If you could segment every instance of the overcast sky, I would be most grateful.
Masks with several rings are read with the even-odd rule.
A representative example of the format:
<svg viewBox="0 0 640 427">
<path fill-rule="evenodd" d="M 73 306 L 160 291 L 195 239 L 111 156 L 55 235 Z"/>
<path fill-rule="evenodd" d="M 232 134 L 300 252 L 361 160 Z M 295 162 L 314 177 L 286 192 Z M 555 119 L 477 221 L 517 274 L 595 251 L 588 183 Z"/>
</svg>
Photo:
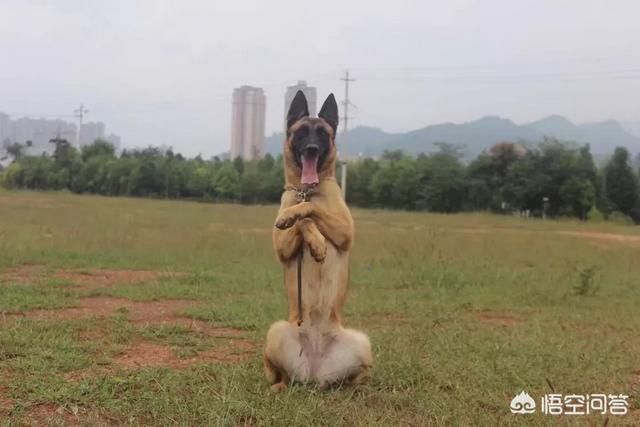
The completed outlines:
<svg viewBox="0 0 640 427">
<path fill-rule="evenodd" d="M 351 87 L 352 101 L 356 105 L 354 125 L 371 125 L 390 131 L 405 131 L 444 121 L 463 122 L 493 113 L 520 122 L 532 121 L 555 112 L 579 123 L 613 118 L 625 121 L 640 121 L 640 1 L 539 0 L 497 1 L 249 1 L 130 1 L 54 1 L 0 0 L 0 110 L 15 115 L 58 116 L 70 114 L 82 101 L 90 111 L 86 119 L 106 122 L 108 131 L 121 135 L 124 146 L 169 145 L 188 155 L 202 154 L 206 157 L 229 149 L 231 90 L 244 83 L 265 88 L 267 99 L 267 135 L 281 128 L 285 87 L 302 78 L 318 88 L 318 97 L 323 99 L 332 91 L 342 100 L 344 87 L 339 77 L 348 67 L 357 80 Z"/>
</svg>

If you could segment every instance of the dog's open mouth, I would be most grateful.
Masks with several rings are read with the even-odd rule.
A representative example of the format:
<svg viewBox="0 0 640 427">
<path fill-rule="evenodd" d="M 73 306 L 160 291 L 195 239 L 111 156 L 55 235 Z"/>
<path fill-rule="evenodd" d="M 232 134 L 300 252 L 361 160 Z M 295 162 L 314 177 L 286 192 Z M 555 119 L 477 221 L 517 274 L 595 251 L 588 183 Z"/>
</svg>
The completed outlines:
<svg viewBox="0 0 640 427">
<path fill-rule="evenodd" d="M 316 155 L 309 157 L 302 155 L 301 161 L 302 165 L 301 184 L 318 184 L 319 180 L 317 170 L 318 156 Z"/>
</svg>

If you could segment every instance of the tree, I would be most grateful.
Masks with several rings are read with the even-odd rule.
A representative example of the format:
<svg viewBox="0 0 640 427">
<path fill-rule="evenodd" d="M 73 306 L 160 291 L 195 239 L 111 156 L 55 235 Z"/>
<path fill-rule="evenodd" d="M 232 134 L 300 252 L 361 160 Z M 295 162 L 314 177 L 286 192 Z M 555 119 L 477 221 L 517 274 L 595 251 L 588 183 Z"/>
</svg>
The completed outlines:
<svg viewBox="0 0 640 427">
<path fill-rule="evenodd" d="M 382 207 L 389 206 L 393 195 L 393 183 L 396 177 L 395 174 L 396 171 L 391 162 L 387 163 L 383 163 L 373 176 L 369 184 L 368 189 L 371 195 L 372 206 L 378 206 Z"/>
<path fill-rule="evenodd" d="M 54 165 L 51 157 L 45 156 L 26 156 L 20 160 L 20 162 L 24 174 L 22 177 L 22 182 L 21 186 L 30 189 L 44 190 L 48 188 L 48 177 Z"/>
<path fill-rule="evenodd" d="M 465 168 L 456 156 L 446 152 L 429 155 L 418 159 L 416 168 L 419 178 L 419 184 L 417 190 L 417 208 L 424 209 L 436 212 L 452 213 L 461 211 L 464 207 L 468 189 L 468 185 Z"/>
<path fill-rule="evenodd" d="M 402 150 L 384 150 L 384 151 L 381 157 L 384 160 L 391 160 L 389 161 L 399 160 L 403 158 L 404 154 Z"/>
<path fill-rule="evenodd" d="M 271 171 L 275 165 L 275 160 L 271 154 L 267 153 L 265 156 L 257 161 L 257 166 L 258 172 L 263 173 L 267 173 Z"/>
<path fill-rule="evenodd" d="M 220 199 L 229 201 L 239 199 L 239 193 L 240 175 L 235 167 L 235 162 L 226 161 L 215 171 L 212 183 L 215 194 Z"/>
<path fill-rule="evenodd" d="M 506 184 L 507 178 L 514 163 L 524 156 L 527 151 L 520 145 L 507 142 L 501 142 L 493 146 L 488 150 L 478 156 L 475 160 L 471 162 L 468 168 L 469 184 L 474 190 L 469 193 L 471 197 L 470 202 L 471 208 L 478 209 L 491 209 L 495 211 L 501 210 L 504 199 L 503 189 Z"/>
<path fill-rule="evenodd" d="M 530 150 L 523 157 L 513 164 L 508 173 L 503 187 L 501 191 L 505 201 L 511 209 L 520 210 L 529 210 L 533 212 L 541 212 L 542 208 L 542 197 L 549 197 L 544 194 L 544 188 L 548 186 L 549 177 L 540 169 L 541 155 L 538 150 Z"/>
<path fill-rule="evenodd" d="M 638 179 L 626 150 L 618 148 L 606 168 L 597 170 L 588 145 L 580 146 L 547 138 L 540 144 L 527 150 L 519 144 L 504 142 L 491 146 L 467 166 L 459 159 L 459 147 L 438 143 L 439 151 L 428 155 L 410 156 L 399 150 L 385 152 L 380 160 L 368 158 L 349 163 L 348 203 L 359 206 L 442 212 L 483 209 L 501 210 L 504 201 L 512 210 L 529 210 L 535 214 L 541 214 L 544 198 L 549 197 L 548 216 L 567 215 L 585 219 L 595 203 L 605 214 L 616 210 L 640 223 L 640 199 Z M 16 144 L 9 150 L 15 161 L 0 174 L 0 183 L 7 188 L 60 189 L 99 194 L 229 201 L 248 203 L 277 203 L 282 195 L 284 163 L 282 156 L 267 155 L 260 159 L 244 161 L 240 158 L 224 161 L 217 157 L 205 160 L 200 156 L 188 160 L 172 151 L 151 147 L 138 150 L 125 150 L 118 156 L 110 143 L 98 140 L 78 152 L 64 139 L 56 138 L 50 141 L 56 144 L 53 156 L 43 155 L 33 156 L 24 154 L 22 145 Z"/>
<path fill-rule="evenodd" d="M 395 178 L 392 184 L 392 188 L 391 197 L 389 201 L 391 207 L 399 209 L 415 210 L 418 206 L 420 177 L 416 168 L 416 161 L 412 157 L 406 156 L 398 161 L 392 163 L 391 165 L 394 170 L 393 175 Z"/>
<path fill-rule="evenodd" d="M 596 190 L 593 184 L 590 180 L 576 176 L 573 176 L 564 183 L 560 190 L 560 194 L 564 202 L 567 204 L 571 214 L 583 220 L 587 219 L 587 214 L 595 204 L 596 196 Z"/>
<path fill-rule="evenodd" d="M 25 146 L 18 143 L 15 143 L 8 145 L 6 149 L 7 153 L 12 156 L 14 161 L 18 161 L 22 158 L 24 150 L 26 147 Z"/>
<path fill-rule="evenodd" d="M 263 160 L 258 163 L 258 170 L 260 178 L 259 187 L 259 191 L 265 202 L 275 203 L 280 200 L 284 184 L 284 166 L 282 156 L 278 156 L 275 160 L 271 155 L 267 154 Z M 271 164 L 269 168 L 263 165 L 264 163 Z"/>
<path fill-rule="evenodd" d="M 464 151 L 465 147 L 464 145 L 447 143 L 448 142 L 435 142 L 432 144 L 438 148 L 438 153 L 445 154 L 458 159 L 462 159 L 464 156 Z"/>
<path fill-rule="evenodd" d="M 619 211 L 626 215 L 634 215 L 640 204 L 639 186 L 638 179 L 629 162 L 629 153 L 624 147 L 617 147 L 611 159 L 605 168 L 605 191 L 606 197 L 609 203 L 609 211 Z M 640 218 L 634 218 L 635 222 L 640 221 Z"/>
<path fill-rule="evenodd" d="M 348 167 L 347 192 L 347 201 L 352 204 L 359 206 L 370 206 L 374 203 L 370 185 L 373 177 L 380 168 L 380 162 L 369 158 L 350 163 Z"/>
<path fill-rule="evenodd" d="M 24 169 L 19 162 L 12 162 L 3 172 L 0 176 L 0 182 L 4 187 L 9 188 L 19 188 L 23 187 L 23 181 Z"/>
<path fill-rule="evenodd" d="M 233 161 L 233 165 L 234 169 L 238 172 L 238 174 L 242 175 L 244 171 L 244 161 L 241 157 L 237 156 Z"/>
<path fill-rule="evenodd" d="M 545 213 L 550 216 L 565 215 L 571 215 L 583 218 L 595 202 L 597 183 L 597 172 L 588 146 L 577 148 L 553 139 L 547 138 L 536 148 L 529 151 L 512 164 L 505 179 L 502 193 L 506 202 L 515 210 L 528 210 L 536 214 L 541 214 L 543 207 L 543 200 L 548 198 L 548 208 Z"/>
<path fill-rule="evenodd" d="M 246 169 L 240 178 L 239 189 L 240 201 L 243 203 L 254 203 L 261 202 L 265 199 L 260 191 L 260 184 L 261 178 L 256 170 Z"/>
<path fill-rule="evenodd" d="M 49 141 L 55 144 L 55 147 L 53 156 L 55 163 L 57 169 L 70 168 L 76 158 L 77 152 L 74 147 L 72 147 L 66 139 L 60 138 L 56 138 Z"/>
<path fill-rule="evenodd" d="M 115 150 L 114 146 L 110 143 L 101 139 L 97 139 L 94 143 L 82 147 L 81 151 L 81 155 L 83 162 L 93 157 L 99 157 L 113 158 L 115 155 Z"/>
</svg>

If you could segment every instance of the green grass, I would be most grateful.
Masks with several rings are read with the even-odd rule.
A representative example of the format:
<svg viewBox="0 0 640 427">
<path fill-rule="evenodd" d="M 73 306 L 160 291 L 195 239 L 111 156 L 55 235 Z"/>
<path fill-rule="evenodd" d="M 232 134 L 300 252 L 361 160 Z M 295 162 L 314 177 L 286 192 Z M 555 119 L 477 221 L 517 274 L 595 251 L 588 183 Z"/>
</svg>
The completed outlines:
<svg viewBox="0 0 640 427">
<path fill-rule="evenodd" d="M 509 412 L 509 401 L 523 389 L 537 399 L 554 389 L 558 393 L 629 393 L 632 415 L 610 418 L 609 424 L 640 424 L 640 338 L 640 245 L 638 228 L 609 224 L 532 220 L 481 214 L 442 215 L 354 209 L 357 234 L 352 259 L 352 282 L 345 310 L 347 324 L 369 333 L 376 363 L 364 385 L 323 392 L 304 386 L 293 386 L 280 395 L 271 393 L 262 373 L 260 347 L 269 324 L 287 316 L 281 269 L 271 247 L 271 232 L 276 206 L 241 206 L 24 192 L 0 193 L 0 425 L 19 425 L 32 415 L 33 408 L 47 403 L 64 409 L 49 420 L 94 424 L 96 419 L 115 424 L 148 425 L 396 425 L 557 425 L 559 420 L 549 415 L 516 416 Z M 144 339 L 172 347 L 178 356 L 188 357 L 221 342 L 183 327 L 129 324 L 126 309 L 106 317 L 60 320 L 2 317 L 2 313 L 74 306 L 86 295 L 116 296 L 138 301 L 190 299 L 195 305 L 182 311 L 192 317 L 243 330 L 257 348 L 245 362 L 196 364 L 184 369 L 154 368 L 123 369 L 111 361 L 128 344 Z M 57 269 L 146 269 L 184 274 L 157 278 L 142 284 L 120 284 L 87 290 L 53 277 Z M 20 282 L 1 274 L 24 264 L 43 265 L 42 276 Z M 564 231 L 616 234 L 630 238 L 622 241 L 567 235 Z M 560 423 L 603 424 L 605 417 L 564 417 Z M 68 373 L 85 370 L 95 373 L 79 379 Z M 592 269 L 586 286 L 581 272 Z M 4 398 L 12 401 L 9 408 L 1 406 Z"/>
</svg>

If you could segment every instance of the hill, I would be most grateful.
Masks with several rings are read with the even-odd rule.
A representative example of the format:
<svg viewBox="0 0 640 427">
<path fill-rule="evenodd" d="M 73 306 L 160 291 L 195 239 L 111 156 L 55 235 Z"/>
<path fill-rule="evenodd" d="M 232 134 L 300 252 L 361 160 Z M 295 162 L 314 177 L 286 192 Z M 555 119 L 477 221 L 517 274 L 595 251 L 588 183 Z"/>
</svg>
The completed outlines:
<svg viewBox="0 0 640 427">
<path fill-rule="evenodd" d="M 361 126 L 350 131 L 348 135 L 349 152 L 353 155 L 378 156 L 385 150 L 395 150 L 400 149 L 411 154 L 428 153 L 438 149 L 434 143 L 441 142 L 464 146 L 465 158 L 472 158 L 488 147 L 501 141 L 539 142 L 546 136 L 583 144 L 589 143 L 594 155 L 605 155 L 611 153 L 616 146 L 624 146 L 634 153 L 640 152 L 640 137 L 628 132 L 618 121 L 610 120 L 595 123 L 575 124 L 564 117 L 557 115 L 552 115 L 534 122 L 519 125 L 510 120 L 496 116 L 487 116 L 477 120 L 458 124 L 452 123 L 436 124 L 404 133 L 388 133 L 378 128 Z M 265 145 L 266 152 L 276 155 L 281 152 L 284 135 L 280 132 L 266 138 Z"/>
</svg>

